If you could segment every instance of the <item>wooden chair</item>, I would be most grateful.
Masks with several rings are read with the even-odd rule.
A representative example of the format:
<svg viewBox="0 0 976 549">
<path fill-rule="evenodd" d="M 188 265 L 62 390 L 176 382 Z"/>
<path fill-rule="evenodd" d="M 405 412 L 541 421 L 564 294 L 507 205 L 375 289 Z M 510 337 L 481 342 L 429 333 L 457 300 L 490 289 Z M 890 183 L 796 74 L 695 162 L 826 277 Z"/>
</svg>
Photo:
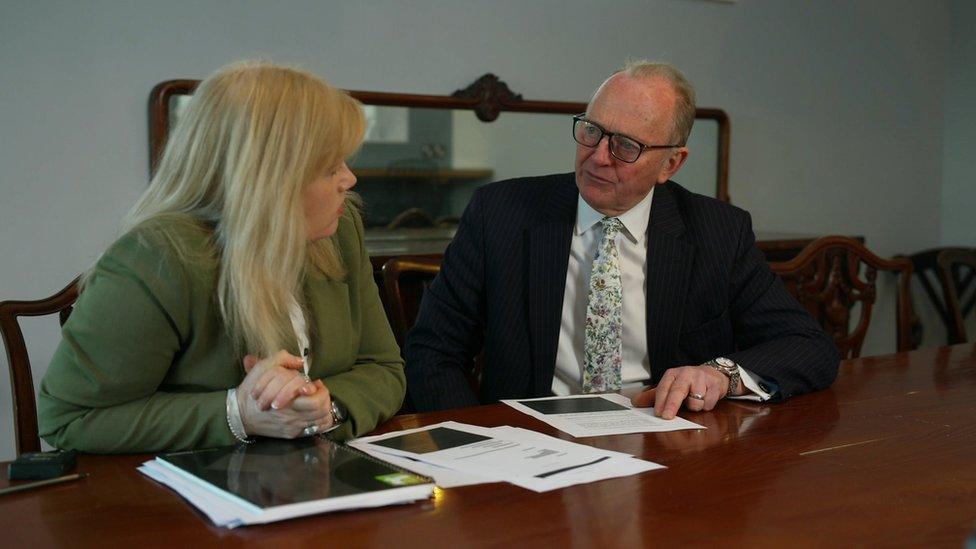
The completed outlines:
<svg viewBox="0 0 976 549">
<path fill-rule="evenodd" d="M 912 265 L 908 258 L 886 260 L 877 256 L 853 238 L 841 236 L 826 236 L 816 239 L 792 260 L 769 264 L 773 271 L 782 278 L 788 290 L 821 324 L 832 337 L 844 358 L 855 358 L 859 356 L 871 317 L 872 308 L 876 300 L 876 278 L 878 270 L 898 272 L 897 317 L 897 348 L 899 352 L 913 349 L 910 322 L 912 315 L 910 288 Z M 851 330 L 851 310 L 860 304 L 860 317 L 855 327 Z"/>
<path fill-rule="evenodd" d="M 13 399 L 17 453 L 37 452 L 41 449 L 38 431 L 36 405 L 31 366 L 22 331 L 18 321 L 18 316 L 41 316 L 58 313 L 61 326 L 67 321 L 79 291 L 79 276 L 58 293 L 45 299 L 33 301 L 8 301 L 0 302 L 0 327 L 6 350 L 11 379 L 11 388 Z"/>
<path fill-rule="evenodd" d="M 388 260 L 382 267 L 383 284 L 386 295 L 387 312 L 397 343 L 403 348 L 406 336 L 415 323 L 423 295 L 436 275 L 440 272 L 441 258 L 403 256 Z M 475 395 L 479 392 L 483 355 L 478 355 L 473 361 L 470 371 L 466 373 L 467 380 Z M 400 412 L 410 412 L 409 403 Z"/>
<path fill-rule="evenodd" d="M 947 322 L 949 344 L 962 343 L 968 341 L 963 319 L 973 310 L 976 303 L 976 289 L 963 301 L 965 290 L 969 287 L 969 282 L 976 278 L 976 250 L 970 249 L 947 249 L 940 252 L 937 257 L 940 280 L 945 301 L 945 307 Z M 963 276 L 962 270 L 968 270 L 968 274 Z"/>
<path fill-rule="evenodd" d="M 938 263 L 938 255 L 944 251 L 964 253 L 974 251 L 969 248 L 947 247 L 929 249 L 907 256 L 913 263 L 914 273 L 930 303 L 942 321 L 946 329 L 948 344 L 962 342 L 954 336 L 954 319 L 945 306 L 947 298 Z M 963 300 L 958 302 L 961 307 L 960 311 L 963 319 L 976 308 L 976 271 L 971 270 L 965 274 L 963 269 L 954 269 L 949 273 L 958 297 Z M 919 320 L 913 324 L 913 342 L 917 347 L 922 343 L 924 327 Z M 969 299 L 964 298 L 972 293 Z"/>
<path fill-rule="evenodd" d="M 434 278 L 440 271 L 441 259 L 404 256 L 388 260 L 381 268 L 384 289 L 386 294 L 387 311 L 397 343 L 403 348 L 406 335 L 415 322 L 423 295 Z"/>
</svg>

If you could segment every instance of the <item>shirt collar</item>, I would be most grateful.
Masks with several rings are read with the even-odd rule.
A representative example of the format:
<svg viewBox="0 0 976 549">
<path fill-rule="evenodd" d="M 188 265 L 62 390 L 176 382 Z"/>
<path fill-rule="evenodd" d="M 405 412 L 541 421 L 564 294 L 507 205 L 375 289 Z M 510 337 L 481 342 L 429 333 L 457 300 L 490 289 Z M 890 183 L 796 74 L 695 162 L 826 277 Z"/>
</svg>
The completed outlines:
<svg viewBox="0 0 976 549">
<path fill-rule="evenodd" d="M 645 238 L 648 226 L 655 185 L 641 201 L 625 213 L 617 216 L 624 228 L 624 234 L 634 243 L 640 244 Z M 580 195 L 578 199 L 575 233 L 578 236 L 585 233 L 600 223 L 605 215 L 593 209 Z"/>
</svg>

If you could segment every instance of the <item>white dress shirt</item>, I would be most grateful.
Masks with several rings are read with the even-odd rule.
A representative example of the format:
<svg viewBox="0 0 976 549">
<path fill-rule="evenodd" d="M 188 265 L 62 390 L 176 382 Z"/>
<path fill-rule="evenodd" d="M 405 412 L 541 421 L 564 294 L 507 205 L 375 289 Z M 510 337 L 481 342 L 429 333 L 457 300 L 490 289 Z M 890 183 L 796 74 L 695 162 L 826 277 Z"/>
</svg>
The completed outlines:
<svg viewBox="0 0 976 549">
<path fill-rule="evenodd" d="M 589 288 L 589 282 L 593 261 L 603 237 L 601 220 L 605 217 L 579 196 L 576 218 L 567 269 L 560 330 L 552 389 L 555 395 L 579 394 L 582 390 L 582 377 L 585 361 L 584 351 L 585 325 Z M 654 190 L 653 186 L 647 196 L 631 209 L 617 217 L 623 226 L 615 238 L 621 272 L 622 296 L 622 362 L 621 375 L 622 389 L 640 388 L 650 379 L 650 366 L 647 348 L 646 313 L 647 233 Z M 768 400 L 771 396 L 760 389 L 758 378 L 740 366 L 739 370 L 743 385 L 752 393 L 738 397 L 753 400 Z"/>
</svg>

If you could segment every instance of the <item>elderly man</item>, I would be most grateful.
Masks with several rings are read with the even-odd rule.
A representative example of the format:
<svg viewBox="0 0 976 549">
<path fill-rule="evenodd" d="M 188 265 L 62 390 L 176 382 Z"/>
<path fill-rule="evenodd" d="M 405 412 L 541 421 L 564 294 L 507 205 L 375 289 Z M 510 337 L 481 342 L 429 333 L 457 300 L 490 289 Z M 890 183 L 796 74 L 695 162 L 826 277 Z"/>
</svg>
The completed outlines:
<svg viewBox="0 0 976 549">
<path fill-rule="evenodd" d="M 689 192 L 671 180 L 688 157 L 687 141 L 695 115 L 694 91 L 682 74 L 666 64 L 632 63 L 606 80 L 595 93 L 585 113 L 573 118 L 573 135 L 577 143 L 575 173 L 509 180 L 477 190 L 445 255 L 441 272 L 429 288 L 405 347 L 408 394 L 419 411 L 468 406 L 510 398 L 631 390 L 657 385 L 634 396 L 636 405 L 654 405 L 657 415 L 670 420 L 683 405 L 691 411 L 711 410 L 721 398 L 782 399 L 828 386 L 836 376 L 840 356 L 828 336 L 783 288 L 756 247 L 749 214 L 734 206 Z M 475 395 L 466 379 L 474 356 L 484 351 L 479 394 Z"/>
</svg>

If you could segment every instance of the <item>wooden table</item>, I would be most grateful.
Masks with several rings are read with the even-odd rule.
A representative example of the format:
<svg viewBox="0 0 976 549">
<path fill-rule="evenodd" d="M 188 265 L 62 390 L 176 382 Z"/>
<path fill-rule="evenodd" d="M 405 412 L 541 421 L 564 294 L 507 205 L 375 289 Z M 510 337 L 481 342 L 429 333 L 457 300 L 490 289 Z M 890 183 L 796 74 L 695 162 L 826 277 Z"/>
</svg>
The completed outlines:
<svg viewBox="0 0 976 549">
<path fill-rule="evenodd" d="M 335 547 L 578 546 L 582 547 L 705 546 L 961 546 L 976 527 L 976 344 L 961 345 L 844 362 L 834 388 L 771 406 L 722 402 L 713 412 L 683 414 L 708 430 L 577 439 L 582 443 L 630 453 L 666 465 L 667 469 L 539 494 L 502 483 L 437 491 L 433 500 L 413 505 L 302 518 L 282 523 L 229 530 L 217 528 L 173 492 L 140 475 L 134 468 L 147 456 L 81 456 L 78 469 L 93 475 L 82 481 L 0 498 L 0 530 L 4 546 L 90 545 L 137 546 L 265 543 L 323 545 Z M 400 416 L 384 425 L 381 430 L 408 428 L 450 419 L 487 426 L 517 425 L 574 440 L 505 406 L 497 405 L 436 413 Z"/>
</svg>

